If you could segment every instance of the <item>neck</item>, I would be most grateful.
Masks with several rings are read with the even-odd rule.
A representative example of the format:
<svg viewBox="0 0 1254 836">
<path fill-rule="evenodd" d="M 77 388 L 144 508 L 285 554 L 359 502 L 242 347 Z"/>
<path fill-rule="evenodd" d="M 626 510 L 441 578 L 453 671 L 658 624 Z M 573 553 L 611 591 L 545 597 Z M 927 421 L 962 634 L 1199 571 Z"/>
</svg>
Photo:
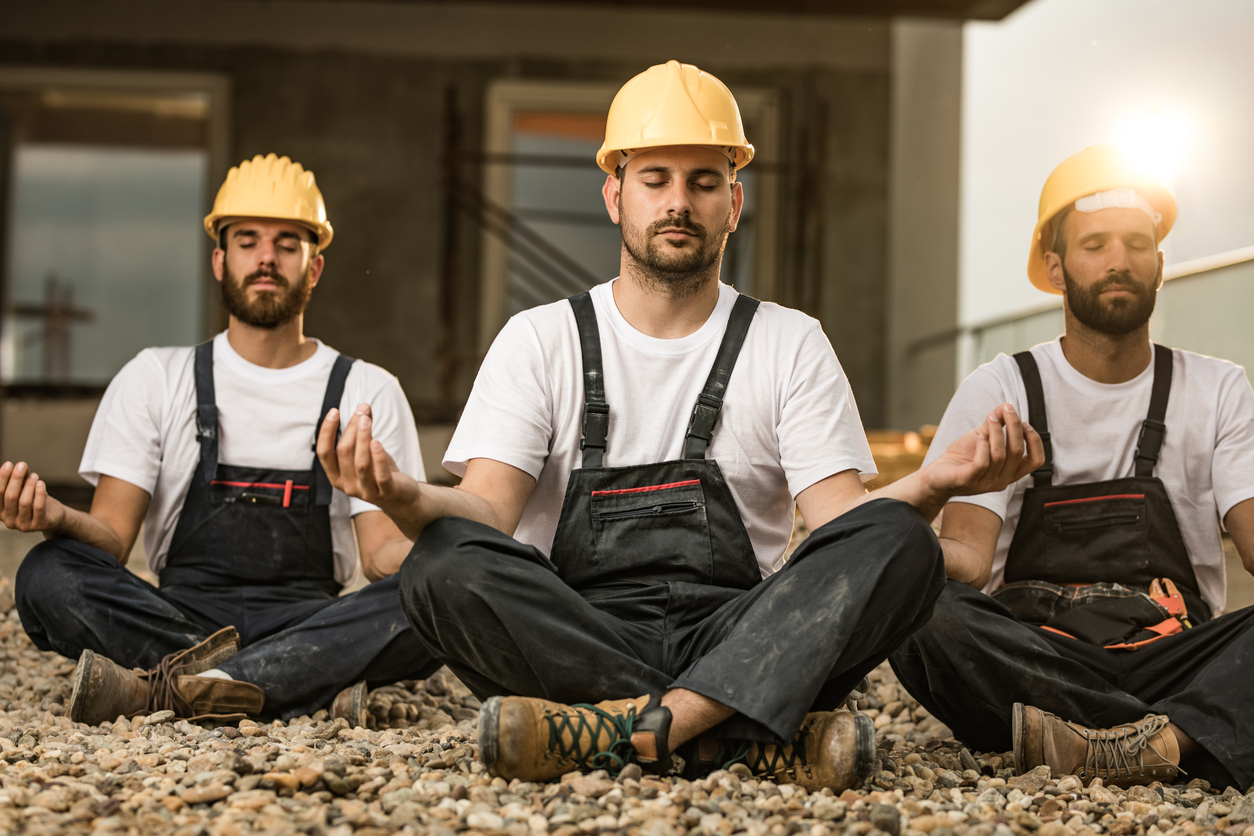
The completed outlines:
<svg viewBox="0 0 1254 836">
<path fill-rule="evenodd" d="M 677 339 L 690 335 L 702 327 L 714 310 L 719 298 L 719 263 L 684 285 L 679 292 L 671 292 L 653 277 L 643 274 L 628 262 L 624 252 L 621 276 L 612 286 L 615 304 L 623 316 L 632 327 L 650 337 L 661 339 Z"/>
<path fill-rule="evenodd" d="M 1150 340 L 1148 323 L 1130 333 L 1118 336 L 1097 332 L 1078 322 L 1067 307 L 1066 312 L 1065 334 L 1060 343 L 1064 356 L 1070 365 L 1086 377 L 1102 384 L 1114 384 L 1126 382 L 1141 374 L 1152 363 L 1153 353 Z"/>
<path fill-rule="evenodd" d="M 245 360 L 260 367 L 275 369 L 289 368 L 309 359 L 317 351 L 317 345 L 303 335 L 303 314 L 289 322 L 272 329 L 259 328 L 248 325 L 231 316 L 228 324 L 227 338 L 231 348 Z"/>
</svg>

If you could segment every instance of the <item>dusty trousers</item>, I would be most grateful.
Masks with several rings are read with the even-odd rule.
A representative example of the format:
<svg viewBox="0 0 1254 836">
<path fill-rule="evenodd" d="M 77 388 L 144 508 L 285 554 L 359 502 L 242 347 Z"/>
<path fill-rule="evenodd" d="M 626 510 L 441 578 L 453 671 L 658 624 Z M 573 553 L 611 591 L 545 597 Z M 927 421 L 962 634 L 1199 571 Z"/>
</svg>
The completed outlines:
<svg viewBox="0 0 1254 836">
<path fill-rule="evenodd" d="M 365 678 L 373 687 L 428 676 L 440 667 L 413 635 L 401 610 L 396 576 L 370 584 L 353 594 L 337 597 L 295 583 L 211 588 L 155 587 L 125 569 L 109 553 L 72 540 L 56 539 L 38 544 L 20 565 L 15 584 L 16 603 L 25 630 L 38 648 L 75 659 L 88 648 L 126 667 L 153 668 L 167 655 L 195 644 L 223 626 L 236 626 L 244 648 L 219 667 L 232 677 L 259 686 L 266 695 L 264 714 L 288 719 L 328 707 L 338 690 Z"/>
<path fill-rule="evenodd" d="M 878 500 L 862 505 L 814 531 L 781 570 L 748 590 L 726 590 L 727 600 L 712 611 L 696 612 L 685 601 L 686 584 L 653 583 L 649 578 L 575 590 L 561 581 L 554 564 L 538 550 L 484 525 L 456 517 L 434 521 L 419 538 L 400 571 L 402 607 L 422 642 L 480 697 L 513 694 L 577 703 L 661 693 L 683 687 L 725 704 L 739 712 L 717 730 L 725 736 L 764 740 L 791 738 L 807 711 L 835 709 L 853 686 L 930 616 L 933 601 L 944 586 L 943 557 L 931 527 L 913 507 L 894 500 Z"/>
<path fill-rule="evenodd" d="M 1110 650 L 1022 623 L 995 599 L 951 580 L 937 601 L 933 618 L 890 656 L 893 669 L 909 692 L 972 749 L 999 752 L 1012 748 L 1011 713 L 1015 701 L 1032 705 L 1084 726 L 1102 728 L 1138 720 L 1149 713 L 1164 714 L 1202 747 L 1200 751 L 1182 761 L 1189 778 L 1203 777 L 1216 787 L 1234 786 L 1244 792 L 1254 781 L 1254 730 L 1246 714 L 1254 681 L 1254 607 L 1229 613 L 1179 633 L 1152 642 L 1133 651 Z"/>
</svg>

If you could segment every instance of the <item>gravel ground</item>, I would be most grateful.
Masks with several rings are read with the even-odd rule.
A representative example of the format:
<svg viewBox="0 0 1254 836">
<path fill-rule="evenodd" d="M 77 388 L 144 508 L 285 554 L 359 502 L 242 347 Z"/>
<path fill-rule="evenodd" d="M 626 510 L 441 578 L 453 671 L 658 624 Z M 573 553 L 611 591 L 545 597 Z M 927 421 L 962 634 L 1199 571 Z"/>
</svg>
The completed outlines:
<svg viewBox="0 0 1254 836">
<path fill-rule="evenodd" d="M 1254 794 L 1216 793 L 1203 783 L 1120 790 L 1066 776 L 1053 778 L 1045 768 L 1015 777 L 1008 753 L 970 753 L 950 738 L 949 730 L 910 699 L 885 666 L 875 671 L 863 708 L 879 730 L 879 757 L 868 785 L 836 796 L 753 779 L 740 764 L 697 781 L 648 777 L 632 764 L 614 781 L 603 772 L 567 775 L 560 783 L 538 784 L 489 778 L 474 757 L 478 702 L 448 671 L 370 693 L 373 729 L 350 729 L 342 721 L 328 722 L 324 712 L 287 723 L 243 723 L 237 728 L 206 728 L 168 718 L 169 712 L 90 727 L 64 717 L 74 663 L 33 648 L 20 627 L 7 579 L 0 578 L 0 833 L 102 833 L 237 836 L 250 833 L 360 834 L 476 832 L 522 836 L 531 832 L 561 836 L 615 832 L 662 836 L 776 836 L 842 834 L 853 836 L 1028 836 L 1192 834 L 1199 831 L 1254 836 Z"/>
</svg>

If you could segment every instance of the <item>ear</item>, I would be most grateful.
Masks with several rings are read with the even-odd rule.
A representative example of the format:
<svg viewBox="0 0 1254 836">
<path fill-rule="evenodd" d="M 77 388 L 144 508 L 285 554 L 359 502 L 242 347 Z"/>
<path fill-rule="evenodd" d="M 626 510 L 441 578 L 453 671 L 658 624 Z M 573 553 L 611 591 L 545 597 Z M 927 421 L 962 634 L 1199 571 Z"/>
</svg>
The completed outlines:
<svg viewBox="0 0 1254 836">
<path fill-rule="evenodd" d="M 214 276 L 217 281 L 222 282 L 224 274 L 225 250 L 216 246 L 212 253 L 211 259 Z"/>
<path fill-rule="evenodd" d="M 1048 251 L 1043 254 L 1047 276 L 1050 285 L 1061 293 L 1065 292 L 1066 283 L 1063 273 L 1063 260 L 1056 252 Z"/>
<path fill-rule="evenodd" d="M 310 264 L 309 276 L 308 280 L 311 288 L 317 285 L 324 267 L 325 262 L 323 254 L 319 253 L 312 260 Z"/>
<path fill-rule="evenodd" d="M 616 225 L 620 223 L 618 204 L 622 185 L 620 180 L 615 175 L 608 175 L 602 190 L 605 206 L 608 214 L 612 222 Z"/>
<path fill-rule="evenodd" d="M 729 227 L 729 232 L 733 232 L 737 229 L 743 206 L 744 200 L 743 189 L 739 182 L 731 183 L 733 202 L 733 207 Z"/>
<path fill-rule="evenodd" d="M 1165 260 L 1163 251 L 1159 250 L 1157 254 L 1158 258 L 1158 270 L 1156 286 L 1156 291 L 1160 290 L 1164 282 L 1164 266 Z"/>
</svg>

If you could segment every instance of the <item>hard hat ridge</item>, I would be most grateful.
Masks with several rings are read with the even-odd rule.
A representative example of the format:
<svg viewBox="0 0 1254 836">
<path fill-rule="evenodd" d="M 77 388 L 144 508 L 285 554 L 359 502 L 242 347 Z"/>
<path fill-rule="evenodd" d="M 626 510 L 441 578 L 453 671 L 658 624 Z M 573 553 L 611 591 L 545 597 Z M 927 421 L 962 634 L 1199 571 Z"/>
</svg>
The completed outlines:
<svg viewBox="0 0 1254 836">
<path fill-rule="evenodd" d="M 213 209 L 203 222 L 207 233 L 215 239 L 223 223 L 242 218 L 260 218 L 290 221 L 307 227 L 317 235 L 317 248 L 320 253 L 333 238 L 333 229 L 327 218 L 324 201 L 313 174 L 289 158 L 272 153 L 265 156 L 258 155 L 231 168 L 215 200 Z"/>
<path fill-rule="evenodd" d="M 597 164 L 609 174 L 615 174 L 617 167 L 634 152 L 650 148 L 677 145 L 699 145 L 712 147 L 727 155 L 737 170 L 753 158 L 753 147 L 745 138 L 742 120 L 734 98 L 728 88 L 714 76 L 692 65 L 672 60 L 665 64 L 655 65 L 627 82 L 615 97 L 608 114 L 605 141 L 597 156 Z"/>
</svg>

